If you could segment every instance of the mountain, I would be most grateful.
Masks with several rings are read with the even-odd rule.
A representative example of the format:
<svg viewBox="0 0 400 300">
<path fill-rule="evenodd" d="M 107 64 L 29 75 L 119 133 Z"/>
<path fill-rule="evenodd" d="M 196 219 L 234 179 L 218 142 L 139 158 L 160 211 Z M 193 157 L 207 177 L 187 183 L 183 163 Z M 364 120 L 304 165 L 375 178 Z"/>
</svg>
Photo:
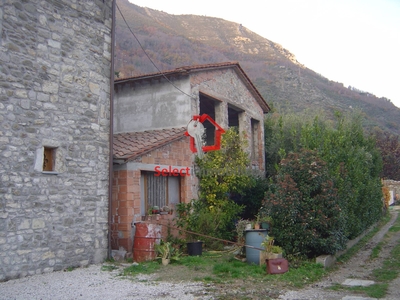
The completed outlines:
<svg viewBox="0 0 400 300">
<path fill-rule="evenodd" d="M 293 54 L 279 45 L 249 30 L 240 24 L 218 18 L 194 15 L 174 15 L 132 4 L 126 0 L 117 0 L 116 25 L 116 45 L 115 68 L 121 78 L 173 69 L 182 66 L 230 61 L 238 61 L 244 70 L 267 102 L 281 111 L 299 112 L 308 109 L 324 110 L 331 117 L 336 110 L 344 112 L 356 109 L 361 109 L 365 116 L 365 129 L 371 130 L 377 127 L 385 131 L 400 135 L 400 110 L 387 98 L 379 98 L 372 94 L 352 87 L 344 87 L 342 83 L 331 81 L 298 62 Z M 123 13 L 124 20 L 121 16 L 119 10 Z M 124 18 L 129 26 L 125 25 Z"/>
</svg>

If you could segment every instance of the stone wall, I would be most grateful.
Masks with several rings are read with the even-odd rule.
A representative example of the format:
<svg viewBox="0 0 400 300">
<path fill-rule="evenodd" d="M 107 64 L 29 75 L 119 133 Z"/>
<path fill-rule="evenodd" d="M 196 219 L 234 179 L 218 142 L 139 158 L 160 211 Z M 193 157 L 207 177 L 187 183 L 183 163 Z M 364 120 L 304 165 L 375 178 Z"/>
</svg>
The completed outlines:
<svg viewBox="0 0 400 300">
<path fill-rule="evenodd" d="M 108 170 L 109 152 L 112 1 L 88 0 L 83 1 L 73 0 L 0 0 L 0 280 L 3 280 L 100 262 L 107 256 L 108 211 Z M 52 160 L 53 168 L 49 171 L 44 171 L 43 166 L 47 160 Z M 49 159 L 46 149 L 52 153 Z"/>
<path fill-rule="evenodd" d="M 394 204 L 399 205 L 400 197 L 400 181 L 389 180 L 385 180 L 383 181 L 384 185 L 388 187 L 391 194 L 391 198 L 389 202 L 390 204 Z"/>
<path fill-rule="evenodd" d="M 257 120 L 259 124 L 257 133 L 255 137 L 258 141 L 257 146 L 257 155 L 252 161 L 252 166 L 259 170 L 264 171 L 265 166 L 264 143 L 264 112 L 253 96 L 233 68 L 229 68 L 218 70 L 211 70 L 203 72 L 198 72 L 191 75 L 191 79 L 192 90 L 200 92 L 211 96 L 220 101 L 217 109 L 215 121 L 223 128 L 228 128 L 228 106 L 233 105 L 243 111 L 239 117 L 239 131 L 247 140 L 247 145 L 243 148 L 250 154 L 252 130 L 251 125 L 251 120 Z"/>
</svg>

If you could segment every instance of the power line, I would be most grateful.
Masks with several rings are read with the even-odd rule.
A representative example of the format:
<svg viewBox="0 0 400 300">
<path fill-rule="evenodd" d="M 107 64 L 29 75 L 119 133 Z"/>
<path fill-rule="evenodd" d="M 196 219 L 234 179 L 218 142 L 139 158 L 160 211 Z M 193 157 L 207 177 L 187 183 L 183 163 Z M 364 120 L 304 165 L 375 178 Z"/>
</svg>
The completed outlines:
<svg viewBox="0 0 400 300">
<path fill-rule="evenodd" d="M 117 8 L 123 20 L 127 27 L 138 43 L 144 53 L 150 61 L 152 64 L 158 71 L 172 86 L 185 95 L 191 98 L 195 98 L 183 91 L 178 87 L 170 80 L 167 77 L 157 66 L 153 61 L 144 48 L 128 24 L 117 3 L 116 4 Z"/>
</svg>

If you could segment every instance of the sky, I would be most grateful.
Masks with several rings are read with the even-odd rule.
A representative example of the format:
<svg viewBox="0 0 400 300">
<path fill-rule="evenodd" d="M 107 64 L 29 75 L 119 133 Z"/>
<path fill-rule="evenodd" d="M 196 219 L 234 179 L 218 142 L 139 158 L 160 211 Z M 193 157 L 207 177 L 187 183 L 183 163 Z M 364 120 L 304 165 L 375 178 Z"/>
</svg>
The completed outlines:
<svg viewBox="0 0 400 300">
<path fill-rule="evenodd" d="M 248 29 L 273 42 L 278 43 L 295 55 L 297 60 L 308 68 L 331 80 L 343 83 L 346 87 L 351 86 L 363 91 L 369 92 L 379 97 L 386 97 L 400 109 L 400 0 L 254 0 L 240 1 L 208 0 L 197 1 L 169 0 L 128 0 L 138 6 L 151 8 L 171 14 L 193 14 L 220 18 L 241 24 Z"/>
</svg>

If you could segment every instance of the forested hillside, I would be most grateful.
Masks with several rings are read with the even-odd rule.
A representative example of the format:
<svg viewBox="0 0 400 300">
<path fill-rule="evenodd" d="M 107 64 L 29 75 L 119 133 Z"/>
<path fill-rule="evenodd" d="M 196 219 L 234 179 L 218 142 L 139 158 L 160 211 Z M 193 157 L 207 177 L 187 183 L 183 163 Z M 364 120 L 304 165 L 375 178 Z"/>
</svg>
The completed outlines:
<svg viewBox="0 0 400 300">
<path fill-rule="evenodd" d="M 287 111 L 296 112 L 308 109 L 323 110 L 328 116 L 332 116 L 335 110 L 343 111 L 362 110 L 365 116 L 364 127 L 369 130 L 376 128 L 400 135 L 400 109 L 395 106 L 387 98 L 379 98 L 366 91 L 361 91 L 354 87 L 345 87 L 342 83 L 330 81 L 322 75 L 316 73 L 297 61 L 294 55 L 280 45 L 256 34 L 240 24 L 217 18 L 192 15 L 172 15 L 159 11 L 140 7 L 130 3 L 126 0 L 117 0 L 117 4 L 129 26 L 127 26 L 117 9 L 116 44 L 115 68 L 121 77 L 126 77 L 172 69 L 187 65 L 213 63 L 228 61 L 238 61 L 263 96 L 270 105 L 283 112 Z M 148 57 L 153 61 L 157 68 L 153 64 Z M 330 56 L 326 59 L 335 59 Z"/>
</svg>

